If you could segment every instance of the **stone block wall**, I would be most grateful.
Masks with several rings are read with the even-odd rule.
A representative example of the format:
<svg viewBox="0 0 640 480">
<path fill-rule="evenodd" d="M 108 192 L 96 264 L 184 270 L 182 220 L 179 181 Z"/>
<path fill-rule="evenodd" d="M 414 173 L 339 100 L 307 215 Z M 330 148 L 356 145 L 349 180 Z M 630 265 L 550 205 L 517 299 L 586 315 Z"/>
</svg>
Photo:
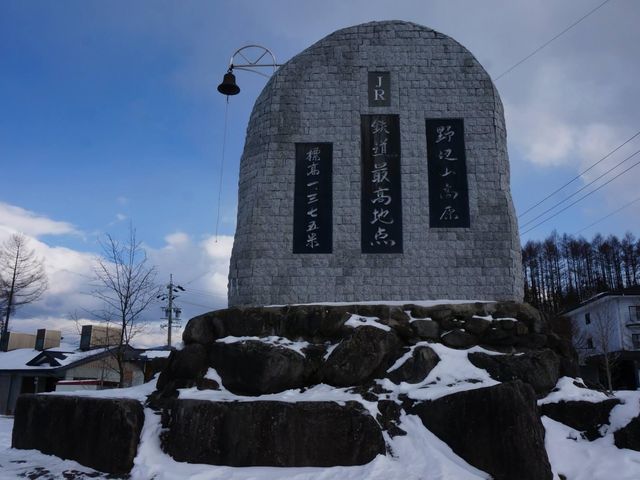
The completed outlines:
<svg viewBox="0 0 640 480">
<path fill-rule="evenodd" d="M 519 235 L 510 192 L 505 122 L 501 102 L 490 77 L 469 51 L 451 38 L 423 26 L 401 21 L 371 22 L 335 32 L 291 59 L 274 74 L 253 106 L 240 168 L 238 216 L 229 276 L 229 305 L 261 305 L 340 301 L 459 299 L 522 301 L 523 291 Z M 362 254 L 361 249 L 361 114 L 398 114 L 400 119 L 403 253 L 385 254 Z M 331 142 L 333 147 L 333 251 L 329 254 L 293 254 L 293 231 L 295 142 Z M 425 118 L 462 118 L 464 122 L 470 217 L 470 228 L 430 228 Z M 390 107 L 369 107 L 367 92 L 368 72 L 390 71 Z"/>
</svg>

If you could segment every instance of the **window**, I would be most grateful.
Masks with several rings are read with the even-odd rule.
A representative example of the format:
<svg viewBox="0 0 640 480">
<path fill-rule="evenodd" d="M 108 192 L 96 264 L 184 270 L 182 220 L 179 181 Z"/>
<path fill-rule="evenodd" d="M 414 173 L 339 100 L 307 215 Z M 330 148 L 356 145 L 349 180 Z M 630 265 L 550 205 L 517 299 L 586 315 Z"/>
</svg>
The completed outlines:
<svg viewBox="0 0 640 480">
<path fill-rule="evenodd" d="M 585 316 L 585 324 L 587 324 L 587 325 L 591 323 L 590 313 L 586 313 Z"/>
<path fill-rule="evenodd" d="M 594 349 L 594 345 L 593 340 L 592 338 L 588 338 L 586 344 L 587 342 L 587 348 L 590 349 Z"/>
<path fill-rule="evenodd" d="M 633 333 L 631 336 L 633 349 L 640 349 L 640 333 Z"/>
<path fill-rule="evenodd" d="M 633 323 L 640 323 L 640 306 L 629 306 L 629 314 L 630 322 Z"/>
</svg>

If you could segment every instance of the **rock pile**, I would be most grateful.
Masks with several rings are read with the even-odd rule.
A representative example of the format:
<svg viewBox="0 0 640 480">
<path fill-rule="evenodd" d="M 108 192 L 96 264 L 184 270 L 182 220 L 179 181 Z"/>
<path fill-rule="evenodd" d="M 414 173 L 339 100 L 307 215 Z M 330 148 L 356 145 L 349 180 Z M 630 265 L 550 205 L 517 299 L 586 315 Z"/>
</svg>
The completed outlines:
<svg viewBox="0 0 640 480">
<path fill-rule="evenodd" d="M 473 303 L 431 306 L 397 305 L 306 306 L 233 308 L 213 312 L 191 319 L 183 333 L 184 349 L 172 353 L 150 403 L 165 412 L 163 448 L 179 460 L 238 466 L 257 465 L 291 466 L 312 465 L 353 465 L 365 463 L 385 450 L 381 434 L 403 435 L 399 420 L 401 414 L 417 414 L 426 426 L 469 463 L 497 478 L 545 479 L 552 476 L 544 445 L 544 432 L 535 400 L 551 392 L 560 377 L 577 375 L 576 357 L 569 343 L 550 332 L 538 311 L 525 304 L 507 303 Z M 430 373 L 441 360 L 432 346 L 439 344 L 459 350 L 479 346 L 468 354 L 468 361 L 489 373 L 494 386 L 475 388 L 473 379 L 468 379 L 469 389 L 424 402 L 400 391 L 415 385 L 424 387 Z M 322 383 L 357 395 L 375 411 L 367 412 L 352 401 L 341 407 L 327 401 L 288 403 L 248 398 L 288 391 L 304 391 Z M 225 390 L 243 399 L 238 403 L 210 401 L 177 400 L 178 390 L 187 388 L 202 390 Z M 349 446 L 329 452 L 330 432 L 337 432 L 333 446 L 341 445 L 341 438 L 350 437 Z M 288 444 L 305 445 L 300 451 L 279 452 Z M 248 454 L 246 448 L 256 452 L 268 445 L 269 455 Z M 336 455 L 346 449 L 350 455 Z M 206 373 L 216 371 L 215 379 Z"/>
<path fill-rule="evenodd" d="M 609 425 L 620 400 L 587 388 L 577 378 L 576 356 L 569 343 L 549 331 L 541 315 L 528 305 L 509 303 L 475 303 L 429 306 L 395 305 L 302 306 L 224 309 L 190 319 L 183 336 L 184 348 L 174 351 L 146 403 L 158 416 L 161 449 L 176 461 L 230 466 L 319 467 L 367 464 L 381 455 L 394 458 L 396 441 L 412 433 L 416 421 L 449 446 L 459 458 L 495 479 L 545 480 L 553 477 L 545 444 L 542 414 L 571 428 L 586 441 L 613 434 L 618 448 L 640 449 L 640 417 Z M 142 404 L 131 401 L 34 395 L 26 395 L 19 400 L 12 444 L 18 448 L 35 448 L 112 473 L 121 473 L 132 466 L 142 426 Z M 115 430 L 120 448 L 108 448 L 109 438 L 99 445 L 80 433 L 88 420 L 94 431 Z"/>
</svg>

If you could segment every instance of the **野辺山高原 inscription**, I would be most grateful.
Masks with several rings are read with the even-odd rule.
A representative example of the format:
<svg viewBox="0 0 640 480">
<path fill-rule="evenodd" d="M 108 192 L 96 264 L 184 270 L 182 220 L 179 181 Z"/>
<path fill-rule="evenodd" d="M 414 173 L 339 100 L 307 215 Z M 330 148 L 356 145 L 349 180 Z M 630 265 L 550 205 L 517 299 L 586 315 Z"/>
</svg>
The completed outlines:
<svg viewBox="0 0 640 480">
<path fill-rule="evenodd" d="M 363 253 L 402 253 L 402 207 L 400 161 L 401 161 L 400 146 L 399 115 L 362 115 L 361 120 L 362 171 L 361 186 L 362 197 L 361 214 L 361 248 Z"/>
<path fill-rule="evenodd" d="M 293 253 L 332 253 L 332 143 L 296 143 L 296 155 L 294 205 Z"/>
<path fill-rule="evenodd" d="M 470 228 L 469 202 L 464 135 L 464 125 L 462 119 L 426 119 L 426 126 L 428 170 L 430 228 Z"/>
</svg>

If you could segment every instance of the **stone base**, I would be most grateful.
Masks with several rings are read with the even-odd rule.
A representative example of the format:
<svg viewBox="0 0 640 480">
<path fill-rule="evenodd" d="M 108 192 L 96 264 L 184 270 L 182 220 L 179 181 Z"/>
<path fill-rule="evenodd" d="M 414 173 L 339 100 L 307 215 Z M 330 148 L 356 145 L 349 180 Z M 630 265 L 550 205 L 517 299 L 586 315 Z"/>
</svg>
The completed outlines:
<svg viewBox="0 0 640 480">
<path fill-rule="evenodd" d="M 298 402 L 292 403 L 268 401 L 233 402 L 218 402 L 199 400 L 181 400 L 173 403 L 164 416 L 162 425 L 166 428 L 162 438 L 163 450 L 178 461 L 240 467 L 256 466 L 297 467 L 311 466 L 322 467 L 341 465 L 361 465 L 370 462 L 376 455 L 385 453 L 385 445 L 379 424 L 356 402 L 346 402 L 343 406 L 333 402 Z"/>
<path fill-rule="evenodd" d="M 89 467 L 112 474 L 126 474 L 132 469 L 144 420 L 144 415 L 141 403 L 135 400 L 123 399 L 109 399 L 55 395 L 44 395 L 24 394 L 19 397 L 16 409 L 12 440 L 12 447 L 19 449 L 34 449 L 66 459 L 70 459 Z"/>
<path fill-rule="evenodd" d="M 176 461 L 230 466 L 323 467 L 367 464 L 391 447 L 384 440 L 407 434 L 403 427 L 404 414 L 418 414 L 426 427 L 448 444 L 458 456 L 496 478 L 546 479 L 552 477 L 543 441 L 544 432 L 535 398 L 547 395 L 561 375 L 572 375 L 576 355 L 568 344 L 549 331 L 539 312 L 525 304 L 498 302 L 431 306 L 399 305 L 299 306 L 219 310 L 190 320 L 184 332 L 184 349 L 172 352 L 147 405 L 162 414 L 161 448 Z M 15 448 L 35 448 L 109 473 L 125 473 L 132 467 L 143 421 L 142 406 L 138 401 L 46 395 L 25 395 L 19 400 L 13 437 Z M 427 403 L 406 393 L 412 388 L 427 389 L 437 380 L 426 378 L 455 349 L 466 349 L 477 344 L 495 352 L 463 353 L 472 365 L 487 371 L 487 377 L 459 378 L 459 385 L 469 384 L 473 390 L 453 393 Z M 322 386 L 319 390 L 328 394 L 305 396 L 319 401 L 307 402 L 301 392 L 321 384 L 333 386 L 341 394 Z M 285 396 L 260 397 L 288 390 Z M 377 407 L 375 418 L 369 413 L 369 407 Z"/>
</svg>

